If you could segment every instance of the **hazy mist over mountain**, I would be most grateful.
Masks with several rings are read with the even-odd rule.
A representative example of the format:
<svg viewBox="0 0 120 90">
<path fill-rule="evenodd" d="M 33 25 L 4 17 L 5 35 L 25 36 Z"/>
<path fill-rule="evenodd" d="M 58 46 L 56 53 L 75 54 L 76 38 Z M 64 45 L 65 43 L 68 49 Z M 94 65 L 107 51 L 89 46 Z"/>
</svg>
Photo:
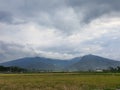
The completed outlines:
<svg viewBox="0 0 120 90">
<path fill-rule="evenodd" d="M 81 57 L 83 56 L 91 53 L 99 56 L 109 58 L 115 60 L 120 60 L 120 0 L 0 0 L 0 62 L 4 62 L 12 60 L 14 60 L 25 57 L 41 57 L 64 60 L 65 59 L 71 59 L 77 57 Z M 48 65 L 52 68 L 54 68 L 55 67 L 50 64 Z M 77 65 L 79 64 L 74 64 Z"/>
</svg>

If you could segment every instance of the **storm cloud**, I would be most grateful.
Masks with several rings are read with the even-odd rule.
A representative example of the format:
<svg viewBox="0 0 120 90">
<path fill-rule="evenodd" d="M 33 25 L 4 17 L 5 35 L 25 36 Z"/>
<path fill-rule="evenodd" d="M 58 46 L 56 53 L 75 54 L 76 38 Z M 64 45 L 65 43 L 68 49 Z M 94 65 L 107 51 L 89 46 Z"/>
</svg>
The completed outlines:
<svg viewBox="0 0 120 90">
<path fill-rule="evenodd" d="M 120 37 L 120 2 L 119 0 L 68 0 L 0 0 L 0 62 L 2 62 L 19 58 L 26 57 L 40 56 L 44 57 L 57 58 L 67 59 L 88 54 L 94 54 L 110 58 L 117 60 L 120 60 L 120 51 L 119 47 Z"/>
</svg>

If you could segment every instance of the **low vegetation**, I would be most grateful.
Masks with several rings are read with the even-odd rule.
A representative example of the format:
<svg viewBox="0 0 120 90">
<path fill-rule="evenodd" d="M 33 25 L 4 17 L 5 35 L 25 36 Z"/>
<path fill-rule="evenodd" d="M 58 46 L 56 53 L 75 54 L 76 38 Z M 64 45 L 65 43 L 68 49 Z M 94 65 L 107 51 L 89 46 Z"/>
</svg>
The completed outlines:
<svg viewBox="0 0 120 90">
<path fill-rule="evenodd" d="M 107 69 L 102 71 L 105 72 L 114 72 L 115 73 L 120 72 L 120 66 L 116 66 L 118 67 L 110 67 Z"/>
<path fill-rule="evenodd" d="M 30 74 L 32 73 L 26 74 L 0 74 L 0 90 L 116 90 L 120 88 L 120 73 L 91 73 L 85 72 L 83 73 L 46 73 Z"/>
<path fill-rule="evenodd" d="M 22 72 L 26 72 L 27 70 L 19 67 L 13 66 L 8 67 L 2 66 L 0 66 L 0 72 L 3 73 L 3 72 L 6 73 L 14 73 L 17 72 L 15 73 Z"/>
</svg>

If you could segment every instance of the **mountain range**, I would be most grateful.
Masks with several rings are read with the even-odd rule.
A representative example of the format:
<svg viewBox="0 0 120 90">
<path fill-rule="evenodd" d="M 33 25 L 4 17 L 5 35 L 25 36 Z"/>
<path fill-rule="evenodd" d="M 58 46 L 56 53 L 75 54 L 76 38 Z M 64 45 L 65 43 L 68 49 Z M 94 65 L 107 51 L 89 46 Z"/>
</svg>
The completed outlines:
<svg viewBox="0 0 120 90">
<path fill-rule="evenodd" d="M 2 63 L 0 63 L 0 65 L 5 66 L 17 66 L 23 68 L 25 68 L 29 70 L 45 71 L 47 70 L 50 71 L 82 71 L 95 70 L 99 70 L 108 69 L 110 67 L 115 67 L 120 66 L 120 61 L 116 61 L 111 59 L 104 58 L 99 56 L 93 55 L 89 54 L 91 55 L 86 55 L 82 57 L 78 57 L 67 60 L 54 59 L 42 57 L 31 57 L 23 58 L 19 59 L 6 62 Z"/>
</svg>

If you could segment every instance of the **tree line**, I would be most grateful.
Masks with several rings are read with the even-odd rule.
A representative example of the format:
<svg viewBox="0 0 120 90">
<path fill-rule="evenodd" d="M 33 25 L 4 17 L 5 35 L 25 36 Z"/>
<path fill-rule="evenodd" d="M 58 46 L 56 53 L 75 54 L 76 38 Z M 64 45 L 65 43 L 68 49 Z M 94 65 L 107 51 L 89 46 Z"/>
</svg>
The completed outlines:
<svg viewBox="0 0 120 90">
<path fill-rule="evenodd" d="M 26 69 L 14 66 L 7 67 L 3 66 L 0 66 L 0 72 L 26 72 L 27 70 Z"/>
<path fill-rule="evenodd" d="M 10 73 L 8 72 L 12 73 L 17 72 L 15 73 L 19 72 L 17 73 L 22 72 L 24 73 L 25 72 L 54 72 L 50 70 L 36 70 L 32 69 L 34 70 L 29 70 L 15 66 L 11 66 L 7 67 L 3 66 L 0 66 L 0 72 L 6 72 Z M 102 72 L 111 72 L 115 73 L 120 72 L 120 66 L 116 66 L 118 67 L 110 67 L 107 69 L 102 70 Z M 90 72 L 95 72 L 93 71 L 87 71 Z M 67 72 L 67 71 L 66 70 L 66 72 Z M 68 70 L 68 72 L 69 72 L 69 71 Z"/>
<path fill-rule="evenodd" d="M 110 67 L 107 69 L 102 71 L 105 72 L 120 72 L 120 66 L 116 66 L 118 67 Z"/>
</svg>

